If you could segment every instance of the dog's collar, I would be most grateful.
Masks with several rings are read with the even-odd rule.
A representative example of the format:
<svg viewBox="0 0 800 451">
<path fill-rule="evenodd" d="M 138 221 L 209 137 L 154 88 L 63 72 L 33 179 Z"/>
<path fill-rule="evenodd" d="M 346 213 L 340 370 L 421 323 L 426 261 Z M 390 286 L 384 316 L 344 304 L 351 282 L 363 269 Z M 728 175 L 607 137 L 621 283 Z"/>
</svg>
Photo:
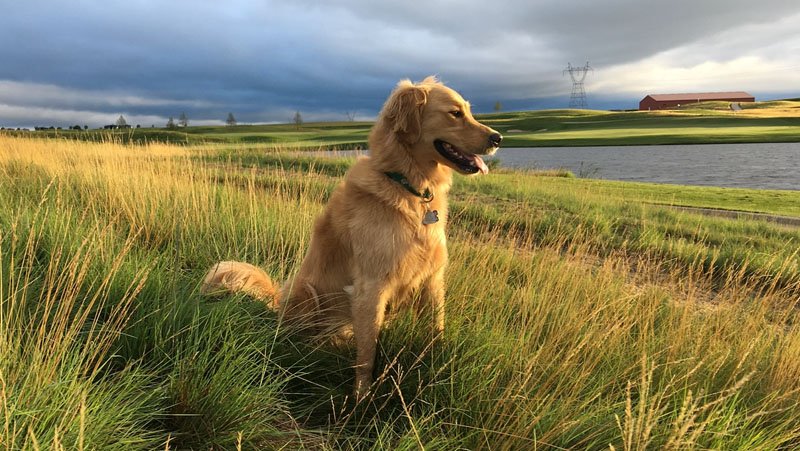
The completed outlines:
<svg viewBox="0 0 800 451">
<path fill-rule="evenodd" d="M 434 197 L 433 193 L 427 188 L 424 189 L 422 193 L 418 191 L 412 186 L 410 182 L 403 174 L 396 172 L 383 172 L 386 176 L 398 183 L 402 186 L 409 192 L 414 195 L 421 198 L 424 203 L 428 203 L 432 201 Z"/>
</svg>

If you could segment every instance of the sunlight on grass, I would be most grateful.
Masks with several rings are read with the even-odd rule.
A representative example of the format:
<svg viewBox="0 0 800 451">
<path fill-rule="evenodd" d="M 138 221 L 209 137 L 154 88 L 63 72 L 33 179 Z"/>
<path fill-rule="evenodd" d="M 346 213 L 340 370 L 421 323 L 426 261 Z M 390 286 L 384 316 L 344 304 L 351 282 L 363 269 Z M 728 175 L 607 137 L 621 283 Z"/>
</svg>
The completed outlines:
<svg viewBox="0 0 800 451">
<path fill-rule="evenodd" d="M 201 298 L 196 291 L 204 271 L 217 260 L 236 259 L 258 264 L 280 281 L 294 273 L 305 251 L 314 219 L 351 161 L 292 156 L 247 146 L 186 147 L 0 137 L 0 449 L 621 449 L 791 449 L 800 445 L 800 328 L 797 316 L 800 287 L 797 229 L 681 213 L 651 203 L 711 202 L 726 195 L 710 190 L 685 191 L 502 171 L 479 178 L 457 178 L 453 192 L 449 234 L 447 326 L 443 338 L 431 343 L 429 320 L 401 312 L 381 335 L 377 380 L 382 381 L 369 401 L 355 406 L 352 398 L 352 347 L 326 345 L 282 327 L 265 305 L 241 297 Z M 777 197 L 769 207 L 780 213 L 794 199 Z"/>
<path fill-rule="evenodd" d="M 638 137 L 647 137 L 672 136 L 676 135 L 676 130 L 662 127 L 654 128 L 639 127 L 635 128 L 617 128 L 605 130 L 577 130 L 558 132 L 538 132 L 534 134 L 521 134 L 516 136 L 536 141 L 541 140 L 593 139 L 609 139 L 623 136 L 627 138 Z M 749 137 L 755 137 L 762 134 L 767 133 L 773 136 L 781 136 L 792 137 L 797 135 L 797 128 L 793 126 L 774 126 L 764 127 L 737 126 L 733 127 L 681 127 L 680 134 L 685 138 L 700 137 L 705 141 L 710 137 L 744 138 Z"/>
</svg>

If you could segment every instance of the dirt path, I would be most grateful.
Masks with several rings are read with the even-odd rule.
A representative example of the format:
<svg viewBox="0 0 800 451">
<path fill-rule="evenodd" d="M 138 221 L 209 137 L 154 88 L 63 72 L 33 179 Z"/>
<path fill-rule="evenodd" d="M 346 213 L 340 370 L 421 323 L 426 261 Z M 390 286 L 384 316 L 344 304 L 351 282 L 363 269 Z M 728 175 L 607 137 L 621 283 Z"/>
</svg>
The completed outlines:
<svg viewBox="0 0 800 451">
<path fill-rule="evenodd" d="M 677 210 L 719 217 L 734 219 L 738 219 L 759 220 L 776 223 L 782 225 L 793 227 L 800 227 L 800 218 L 796 217 L 783 216 L 770 214 L 739 211 L 696 207 L 674 206 L 669 207 Z"/>
</svg>

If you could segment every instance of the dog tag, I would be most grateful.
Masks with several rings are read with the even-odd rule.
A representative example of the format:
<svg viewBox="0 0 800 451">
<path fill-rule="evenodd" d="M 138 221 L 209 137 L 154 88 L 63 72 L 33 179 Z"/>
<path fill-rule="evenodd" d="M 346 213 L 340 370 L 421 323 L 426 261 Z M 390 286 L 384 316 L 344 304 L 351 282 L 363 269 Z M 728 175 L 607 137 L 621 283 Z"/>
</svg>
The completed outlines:
<svg viewBox="0 0 800 451">
<path fill-rule="evenodd" d="M 427 210 L 424 215 L 422 222 L 423 225 L 428 225 L 433 224 L 439 221 L 438 215 L 438 211 L 436 210 Z"/>
</svg>

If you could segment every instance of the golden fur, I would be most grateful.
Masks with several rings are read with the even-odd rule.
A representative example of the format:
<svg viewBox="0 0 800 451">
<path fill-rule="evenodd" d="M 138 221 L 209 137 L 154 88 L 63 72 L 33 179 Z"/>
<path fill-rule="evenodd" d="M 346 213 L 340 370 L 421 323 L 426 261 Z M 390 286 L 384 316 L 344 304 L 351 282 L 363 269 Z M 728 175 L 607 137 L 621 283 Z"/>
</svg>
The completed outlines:
<svg viewBox="0 0 800 451">
<path fill-rule="evenodd" d="M 299 321 L 320 331 L 337 329 L 344 332 L 351 326 L 357 348 L 355 393 L 363 397 L 371 385 L 378 336 L 387 308 L 408 305 L 414 292 L 420 292 L 413 310 L 432 309 L 435 332 L 443 331 L 445 289 L 443 277 L 448 258 L 446 249 L 447 195 L 450 189 L 453 169 L 463 173 L 488 172 L 478 154 L 493 154 L 502 138 L 496 131 L 477 122 L 471 114 L 469 104 L 457 93 L 430 76 L 419 83 L 401 80 L 386 102 L 369 136 L 370 157 L 359 159 L 338 186 L 321 216 L 316 221 L 308 251 L 295 278 L 279 290 L 264 271 L 246 263 L 220 262 L 210 270 L 203 283 L 202 292 L 239 291 L 270 301 L 286 320 Z M 435 196 L 428 205 L 398 182 L 387 176 L 387 172 L 402 174 L 419 193 L 427 189 Z M 426 209 L 438 211 L 439 222 L 423 225 Z M 455 148 L 460 156 L 444 156 Z"/>
</svg>

